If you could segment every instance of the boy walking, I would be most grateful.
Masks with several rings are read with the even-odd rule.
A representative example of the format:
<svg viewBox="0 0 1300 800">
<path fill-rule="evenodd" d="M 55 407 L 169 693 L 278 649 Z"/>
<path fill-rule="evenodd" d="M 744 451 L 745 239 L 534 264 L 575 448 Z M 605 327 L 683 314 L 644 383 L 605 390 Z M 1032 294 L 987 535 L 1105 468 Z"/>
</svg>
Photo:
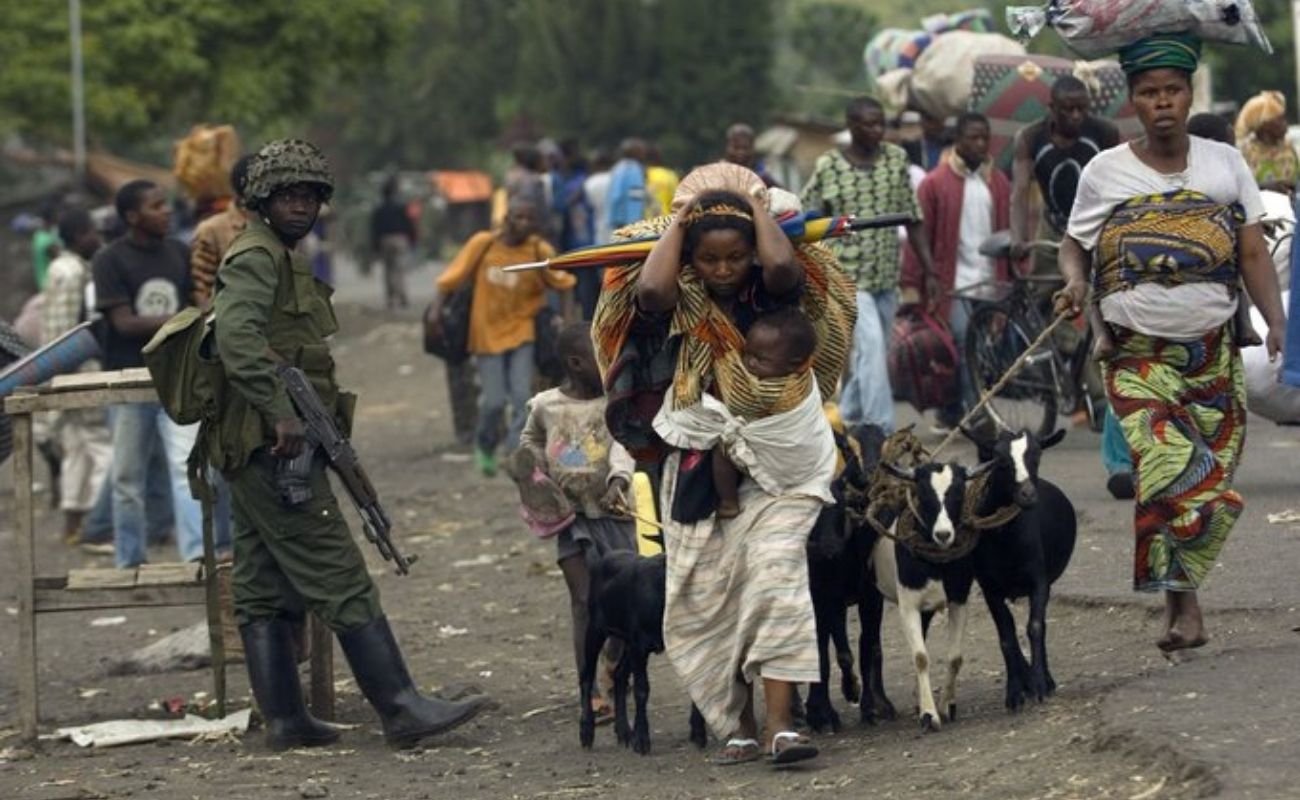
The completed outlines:
<svg viewBox="0 0 1300 800">
<path fill-rule="evenodd" d="M 169 236 L 170 206 L 162 189 L 150 181 L 135 180 L 120 188 L 114 203 L 128 233 L 96 254 L 93 269 L 97 306 L 107 319 L 103 368 L 111 370 L 145 367 L 141 351 L 164 322 L 188 304 L 191 293 L 188 247 Z M 170 420 L 159 403 L 120 404 L 112 409 L 113 451 L 112 483 L 116 565 L 120 568 L 132 568 L 147 561 L 145 526 L 145 484 L 149 464 L 159 432 L 169 467 L 179 555 L 183 561 L 195 561 L 203 555 L 200 507 L 190 494 L 185 465 L 197 436 L 197 426 L 180 426 Z"/>
</svg>

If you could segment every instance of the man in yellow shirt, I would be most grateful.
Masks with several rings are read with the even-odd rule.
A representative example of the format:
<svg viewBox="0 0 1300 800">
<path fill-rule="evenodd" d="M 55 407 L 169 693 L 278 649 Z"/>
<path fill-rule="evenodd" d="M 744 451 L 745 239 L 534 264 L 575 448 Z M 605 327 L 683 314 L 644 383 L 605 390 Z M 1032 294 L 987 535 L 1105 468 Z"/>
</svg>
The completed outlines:
<svg viewBox="0 0 1300 800">
<path fill-rule="evenodd" d="M 672 200 L 680 181 L 678 174 L 674 170 L 662 164 L 662 156 L 657 146 L 649 143 L 647 147 L 646 188 L 647 201 L 646 206 L 646 217 L 651 218 L 670 213 Z"/>
<path fill-rule="evenodd" d="M 475 438 L 475 456 L 479 468 L 487 477 L 496 474 L 501 420 L 509 404 L 510 416 L 505 445 L 509 453 L 518 447 L 534 376 L 535 318 L 546 302 L 546 289 L 563 290 L 563 317 L 572 317 L 572 290 L 577 280 L 570 274 L 550 270 L 516 273 L 506 273 L 502 267 L 550 258 L 555 250 L 538 235 L 540 221 L 536 204 L 522 196 L 511 199 L 501 232 L 483 231 L 471 237 L 436 282 L 438 295 L 430 312 L 431 320 L 442 320 L 442 307 L 448 295 L 469 284 L 472 288 L 468 348 L 478 366 L 480 386 L 479 416 Z"/>
</svg>

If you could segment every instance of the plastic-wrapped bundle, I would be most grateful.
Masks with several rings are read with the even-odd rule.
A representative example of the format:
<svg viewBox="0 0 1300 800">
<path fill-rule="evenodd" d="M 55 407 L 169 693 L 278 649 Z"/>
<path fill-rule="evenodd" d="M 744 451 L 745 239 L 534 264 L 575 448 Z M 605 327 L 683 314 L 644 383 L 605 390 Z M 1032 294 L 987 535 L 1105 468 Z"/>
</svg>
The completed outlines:
<svg viewBox="0 0 1300 800">
<path fill-rule="evenodd" d="M 870 39 L 864 50 L 864 63 L 868 86 L 874 86 L 879 77 L 892 70 L 912 68 L 935 37 L 926 31 L 889 28 L 881 31 Z"/>
<path fill-rule="evenodd" d="M 1157 33 L 1192 33 L 1207 41 L 1240 44 L 1254 44 L 1270 54 L 1272 50 L 1251 0 L 1053 0 L 1044 6 L 1009 6 L 1006 11 L 1008 25 L 1013 34 L 1024 39 L 1032 37 L 1046 25 L 1051 25 L 1071 49 L 1085 58 L 1095 58 L 1109 54 L 1135 41 Z"/>
</svg>

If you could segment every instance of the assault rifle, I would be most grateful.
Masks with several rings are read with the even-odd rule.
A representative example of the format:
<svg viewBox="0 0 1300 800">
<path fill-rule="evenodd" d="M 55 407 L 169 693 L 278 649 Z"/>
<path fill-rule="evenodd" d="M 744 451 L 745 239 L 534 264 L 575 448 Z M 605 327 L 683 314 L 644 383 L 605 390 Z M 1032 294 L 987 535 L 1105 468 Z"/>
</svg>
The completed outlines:
<svg viewBox="0 0 1300 800">
<path fill-rule="evenodd" d="M 277 369 L 306 430 L 306 446 L 296 458 L 282 460 L 277 466 L 276 481 L 283 502 L 289 506 L 297 506 L 312 497 L 308 478 L 315 451 L 319 448 L 324 452 L 329 466 L 334 470 L 361 516 L 364 534 L 386 560 L 394 562 L 399 574 L 408 574 L 410 565 L 417 560 L 416 556 L 404 557 L 390 538 L 391 522 L 379 501 L 376 491 L 350 442 L 342 436 L 305 373 L 299 368 L 281 364 Z"/>
</svg>

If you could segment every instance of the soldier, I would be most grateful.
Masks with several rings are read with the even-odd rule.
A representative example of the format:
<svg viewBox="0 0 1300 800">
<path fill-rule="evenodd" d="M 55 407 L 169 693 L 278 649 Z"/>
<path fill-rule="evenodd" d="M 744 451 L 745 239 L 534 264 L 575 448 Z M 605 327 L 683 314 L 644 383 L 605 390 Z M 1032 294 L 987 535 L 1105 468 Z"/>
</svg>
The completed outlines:
<svg viewBox="0 0 1300 800">
<path fill-rule="evenodd" d="M 234 600 L 252 689 L 268 727 L 268 740 L 273 748 L 325 745 L 338 739 L 337 730 L 311 717 L 304 704 L 294 653 L 295 629 L 308 607 L 336 633 L 361 690 L 380 715 L 388 743 L 403 747 L 466 722 L 486 704 L 484 696 L 453 703 L 421 696 L 412 680 L 380 604 L 379 595 L 330 488 L 323 457 L 318 454 L 310 476 L 311 499 L 289 508 L 280 501 L 275 478 L 277 460 L 296 456 L 304 445 L 304 430 L 275 367 L 281 359 L 305 371 L 326 407 L 334 411 L 341 431 L 348 433 L 356 396 L 338 391 L 326 337 L 337 330 L 328 286 L 314 279 L 308 265 L 292 258 L 292 247 L 309 232 L 333 188 L 328 162 L 314 145 L 298 139 L 265 144 L 250 167 L 244 197 L 253 219 L 232 243 L 216 276 L 215 339 L 229 385 L 217 422 L 203 439 L 211 460 L 226 476 L 232 491 L 235 526 Z"/>
</svg>

